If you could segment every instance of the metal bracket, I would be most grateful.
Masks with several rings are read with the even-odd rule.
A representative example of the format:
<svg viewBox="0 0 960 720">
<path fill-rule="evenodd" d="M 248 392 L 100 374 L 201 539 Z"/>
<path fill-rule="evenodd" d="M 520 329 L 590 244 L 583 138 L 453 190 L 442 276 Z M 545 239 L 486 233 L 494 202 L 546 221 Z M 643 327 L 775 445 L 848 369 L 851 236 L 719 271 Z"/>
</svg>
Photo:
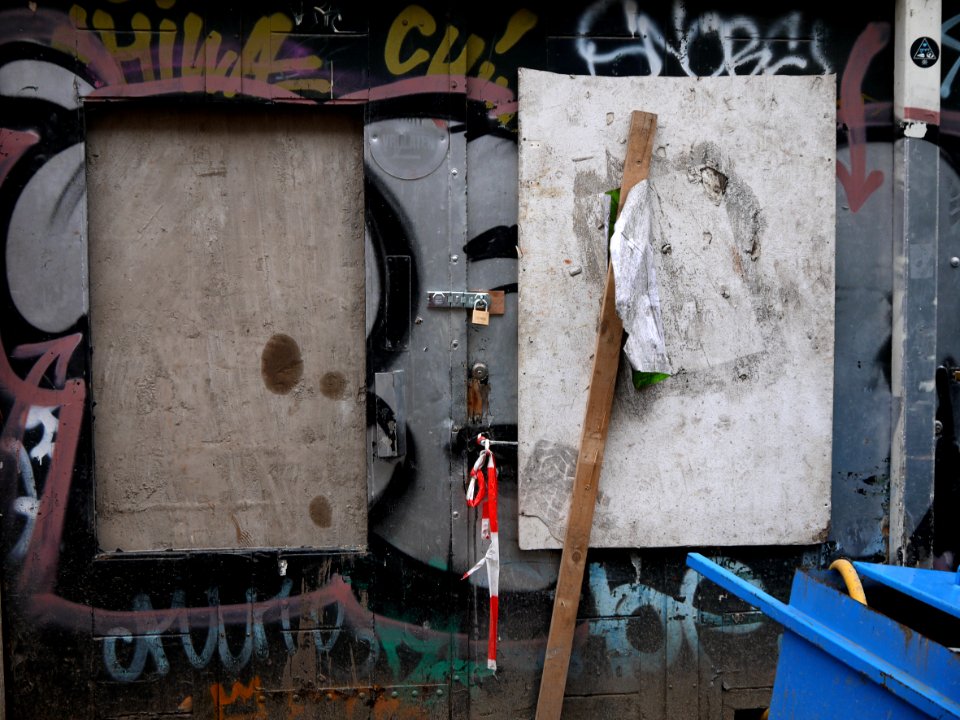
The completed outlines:
<svg viewBox="0 0 960 720">
<path fill-rule="evenodd" d="M 401 457 L 405 455 L 406 427 L 405 386 L 403 369 L 387 372 L 379 372 L 375 374 L 377 447 L 377 457 L 382 458 Z"/>
<path fill-rule="evenodd" d="M 427 291 L 427 304 L 428 308 L 472 308 L 479 304 L 484 304 L 489 308 L 491 304 L 491 297 L 489 293 L 485 292 L 443 291 Z"/>
</svg>

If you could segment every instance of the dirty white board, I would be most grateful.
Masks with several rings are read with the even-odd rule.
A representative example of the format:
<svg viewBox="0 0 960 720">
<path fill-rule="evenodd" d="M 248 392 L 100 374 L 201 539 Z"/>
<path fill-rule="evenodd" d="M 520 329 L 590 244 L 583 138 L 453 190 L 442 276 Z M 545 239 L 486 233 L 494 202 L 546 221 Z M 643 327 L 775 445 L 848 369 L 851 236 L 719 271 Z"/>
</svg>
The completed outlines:
<svg viewBox="0 0 960 720">
<path fill-rule="evenodd" d="M 815 543 L 825 538 L 830 516 L 834 320 L 835 180 L 835 77 L 609 78 L 567 76 L 523 69 L 520 76 L 519 470 L 520 489 L 519 534 L 522 549 L 562 546 L 586 397 L 606 262 L 606 245 L 599 193 L 619 187 L 631 110 L 643 110 L 659 115 L 650 178 L 654 217 L 652 231 L 666 345 L 675 374 L 656 386 L 634 390 L 627 360 L 622 356 L 590 545 L 596 547 L 631 547 Z"/>
</svg>

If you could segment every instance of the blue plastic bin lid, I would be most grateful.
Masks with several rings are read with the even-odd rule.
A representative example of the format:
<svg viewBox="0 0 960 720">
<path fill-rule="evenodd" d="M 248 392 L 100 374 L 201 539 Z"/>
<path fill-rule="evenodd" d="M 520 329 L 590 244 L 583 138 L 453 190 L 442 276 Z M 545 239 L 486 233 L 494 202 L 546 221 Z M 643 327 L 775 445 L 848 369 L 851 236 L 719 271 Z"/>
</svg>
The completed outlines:
<svg viewBox="0 0 960 720">
<path fill-rule="evenodd" d="M 863 576 L 897 590 L 960 619 L 960 575 L 953 572 L 895 566 L 862 562 L 854 562 L 855 569 Z"/>
</svg>

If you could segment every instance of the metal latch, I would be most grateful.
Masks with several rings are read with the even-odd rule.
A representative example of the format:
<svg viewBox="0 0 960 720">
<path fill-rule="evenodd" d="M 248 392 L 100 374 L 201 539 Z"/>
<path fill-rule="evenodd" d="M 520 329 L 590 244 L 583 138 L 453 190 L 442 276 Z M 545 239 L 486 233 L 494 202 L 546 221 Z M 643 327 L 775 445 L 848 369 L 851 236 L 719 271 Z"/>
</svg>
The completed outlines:
<svg viewBox="0 0 960 720">
<path fill-rule="evenodd" d="M 427 307 L 432 308 L 476 308 L 479 304 L 490 308 L 491 302 L 491 297 L 489 292 L 439 291 L 427 291 Z"/>
</svg>

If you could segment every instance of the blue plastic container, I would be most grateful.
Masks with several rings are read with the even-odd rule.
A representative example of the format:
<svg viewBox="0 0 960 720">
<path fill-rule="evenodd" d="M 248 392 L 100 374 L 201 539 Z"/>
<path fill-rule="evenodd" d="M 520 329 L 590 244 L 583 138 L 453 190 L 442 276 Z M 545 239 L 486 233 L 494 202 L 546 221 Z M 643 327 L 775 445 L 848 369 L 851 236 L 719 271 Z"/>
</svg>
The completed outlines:
<svg viewBox="0 0 960 720">
<path fill-rule="evenodd" d="M 949 649 L 903 623 L 854 600 L 842 590 L 807 572 L 796 572 L 788 606 L 696 552 L 688 554 L 687 565 L 783 625 L 784 629 L 770 709 L 770 720 L 810 719 L 825 720 L 960 718 L 960 657 Z M 940 613 L 951 622 L 960 617 L 960 586 L 954 573 L 861 563 L 853 563 L 861 576 L 904 595 L 921 610 L 928 607 L 931 617 Z"/>
</svg>

